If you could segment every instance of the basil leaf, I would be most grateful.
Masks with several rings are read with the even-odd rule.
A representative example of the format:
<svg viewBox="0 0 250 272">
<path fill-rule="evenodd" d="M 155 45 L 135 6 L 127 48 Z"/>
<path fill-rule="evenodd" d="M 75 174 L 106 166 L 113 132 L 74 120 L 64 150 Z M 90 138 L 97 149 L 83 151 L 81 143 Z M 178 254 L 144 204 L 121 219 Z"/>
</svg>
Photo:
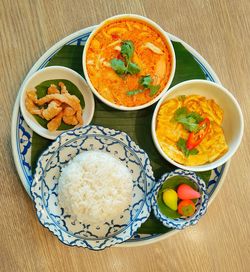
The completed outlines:
<svg viewBox="0 0 250 272">
<path fill-rule="evenodd" d="M 129 63 L 133 55 L 134 51 L 134 45 L 132 41 L 128 40 L 124 41 L 123 40 L 121 47 L 121 54 L 125 59 L 127 64 Z"/>
<path fill-rule="evenodd" d="M 119 59 L 114 58 L 114 60 L 113 58 L 110 62 L 112 68 L 118 75 L 122 75 L 126 73 L 126 69 L 127 70 L 123 61 Z"/>
<path fill-rule="evenodd" d="M 132 96 L 137 94 L 140 93 L 144 92 L 144 90 L 138 89 L 130 91 L 127 92 L 128 97 L 129 96 Z"/>
<path fill-rule="evenodd" d="M 127 69 L 127 73 L 132 74 L 130 75 L 136 74 L 140 72 L 140 69 L 138 65 L 134 63 L 129 62 L 128 65 Z"/>
</svg>

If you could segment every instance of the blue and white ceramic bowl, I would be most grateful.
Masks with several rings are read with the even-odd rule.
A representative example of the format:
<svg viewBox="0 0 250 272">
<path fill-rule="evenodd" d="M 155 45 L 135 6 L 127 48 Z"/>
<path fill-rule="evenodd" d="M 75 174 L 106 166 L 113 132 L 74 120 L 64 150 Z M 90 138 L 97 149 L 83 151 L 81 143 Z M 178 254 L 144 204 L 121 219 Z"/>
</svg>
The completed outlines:
<svg viewBox="0 0 250 272">
<path fill-rule="evenodd" d="M 178 169 L 172 172 L 164 174 L 157 182 L 153 190 L 152 205 L 154 213 L 157 219 L 158 219 L 162 222 L 164 226 L 166 226 L 170 228 L 179 229 L 179 230 L 192 225 L 196 224 L 199 220 L 205 213 L 207 209 L 208 200 L 208 196 L 206 192 L 206 185 L 204 181 L 200 178 L 193 172 L 188 171 L 186 170 Z M 161 212 L 158 206 L 157 201 L 157 196 L 159 191 L 162 186 L 169 178 L 176 176 L 182 176 L 187 178 L 196 184 L 197 188 L 201 195 L 201 196 L 195 204 L 196 208 L 196 212 L 192 216 L 188 217 L 182 217 L 174 219 L 167 217 L 163 214 Z"/>
<path fill-rule="evenodd" d="M 34 200 L 38 218 L 41 223 L 52 232 L 64 243 L 71 246 L 75 246 L 84 247 L 95 250 L 99 250 L 121 243 L 130 238 L 133 234 L 149 216 L 151 209 L 152 190 L 154 183 L 154 179 L 152 170 L 149 159 L 146 153 L 136 145 L 126 133 L 98 126 L 87 126 L 62 133 L 49 147 L 42 155 L 39 159 L 31 189 L 31 193 Z M 92 225 L 87 222 L 81 223 L 73 219 L 70 214 L 66 214 L 63 209 L 58 205 L 58 178 L 63 166 L 75 156 L 82 152 L 91 150 L 100 150 L 111 154 L 122 162 L 131 172 L 133 179 L 132 204 L 119 217 L 113 220 L 105 222 L 97 226 Z"/>
</svg>

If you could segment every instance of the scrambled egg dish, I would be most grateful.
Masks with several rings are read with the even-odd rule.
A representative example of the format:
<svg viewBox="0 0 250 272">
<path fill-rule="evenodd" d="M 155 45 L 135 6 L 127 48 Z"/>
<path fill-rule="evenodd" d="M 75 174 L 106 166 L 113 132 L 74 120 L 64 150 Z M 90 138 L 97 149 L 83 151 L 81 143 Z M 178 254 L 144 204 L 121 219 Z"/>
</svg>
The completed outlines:
<svg viewBox="0 0 250 272">
<path fill-rule="evenodd" d="M 223 111 L 217 103 L 213 100 L 209 100 L 202 96 L 196 95 L 192 95 L 188 96 L 181 96 L 165 101 L 160 108 L 158 112 L 156 127 L 156 134 L 160 145 L 163 151 L 173 160 L 181 164 L 191 166 L 201 165 L 212 162 L 219 158 L 228 150 L 228 146 L 226 142 L 222 127 L 223 115 Z"/>
</svg>

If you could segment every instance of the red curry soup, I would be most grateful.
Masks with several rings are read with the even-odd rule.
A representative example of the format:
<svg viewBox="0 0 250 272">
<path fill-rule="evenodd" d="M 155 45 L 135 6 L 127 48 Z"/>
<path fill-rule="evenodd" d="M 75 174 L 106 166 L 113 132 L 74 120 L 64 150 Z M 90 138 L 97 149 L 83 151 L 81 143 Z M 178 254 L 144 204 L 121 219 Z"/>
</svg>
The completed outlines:
<svg viewBox="0 0 250 272">
<path fill-rule="evenodd" d="M 110 21 L 101 28 L 90 40 L 86 55 L 86 66 L 88 75 L 91 82 L 98 93 L 107 100 L 114 104 L 129 107 L 139 106 L 148 103 L 161 93 L 169 80 L 173 63 L 173 58 L 166 39 L 159 31 L 148 24 L 139 20 L 133 19 L 122 19 Z"/>
</svg>

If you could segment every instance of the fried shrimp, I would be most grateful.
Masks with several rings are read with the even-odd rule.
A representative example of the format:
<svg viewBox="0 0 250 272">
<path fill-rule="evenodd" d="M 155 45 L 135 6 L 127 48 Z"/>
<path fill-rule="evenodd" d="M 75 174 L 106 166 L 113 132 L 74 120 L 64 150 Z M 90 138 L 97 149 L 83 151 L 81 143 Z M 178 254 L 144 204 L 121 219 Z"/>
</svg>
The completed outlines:
<svg viewBox="0 0 250 272">
<path fill-rule="evenodd" d="M 36 90 L 29 90 L 28 92 L 27 90 L 27 95 L 25 101 L 25 105 L 27 109 L 31 114 L 40 115 L 42 114 L 42 110 L 38 108 L 36 104 L 37 100 Z"/>
<path fill-rule="evenodd" d="M 40 115 L 42 114 L 42 110 L 37 107 L 36 105 L 30 98 L 26 97 L 25 101 L 25 105 L 27 109 L 31 114 Z"/>
<path fill-rule="evenodd" d="M 68 93 L 68 89 L 67 91 L 65 84 L 63 82 L 59 82 L 58 84 L 61 89 L 61 94 L 65 94 Z"/>
<path fill-rule="evenodd" d="M 73 116 L 76 112 L 74 109 L 69 106 L 66 106 L 64 109 L 63 115 L 68 117 L 69 116 Z"/>
<path fill-rule="evenodd" d="M 55 84 L 51 84 L 47 91 L 47 95 L 43 97 L 38 99 L 36 89 L 31 89 L 26 92 L 25 104 L 27 109 L 31 114 L 38 115 L 42 118 L 48 121 L 47 127 L 49 131 L 53 131 L 57 130 L 60 126 L 62 121 L 68 125 L 83 125 L 82 110 L 80 102 L 77 96 L 70 94 L 67 89 L 65 84 L 63 82 L 59 82 L 57 87 Z"/>
<path fill-rule="evenodd" d="M 72 125 L 77 125 L 78 123 L 78 121 L 75 115 L 71 115 L 73 116 L 63 116 L 63 121 L 65 124 Z"/>
<path fill-rule="evenodd" d="M 32 89 L 28 91 L 27 92 L 27 97 L 32 100 L 36 105 L 37 101 L 37 96 L 36 89 Z"/>
<path fill-rule="evenodd" d="M 53 94 L 47 95 L 37 100 L 37 105 L 41 106 L 52 101 L 53 100 L 57 100 L 61 102 L 62 103 L 68 104 L 71 107 L 76 110 L 78 110 L 82 107 L 80 105 L 80 101 L 75 95 L 71 95 L 67 93 L 68 94 Z"/>
<path fill-rule="evenodd" d="M 51 131 L 56 131 L 59 127 L 61 124 L 62 119 L 63 115 L 63 114 L 61 111 L 57 116 L 52 119 L 47 125 L 47 126 L 50 132 Z"/>
<path fill-rule="evenodd" d="M 55 116 L 59 114 L 58 113 L 62 111 L 62 107 L 60 107 L 61 103 L 55 100 L 54 100 L 49 103 L 47 108 L 42 111 L 42 115 L 46 120 L 50 120 L 55 117 Z"/>
<path fill-rule="evenodd" d="M 81 109 L 77 111 L 76 116 L 77 120 L 79 123 L 79 125 L 82 125 L 83 123 L 82 113 L 82 109 Z"/>
<path fill-rule="evenodd" d="M 46 93 L 51 94 L 59 94 L 60 92 L 57 88 L 57 86 L 53 84 L 52 83 L 48 89 L 48 92 Z"/>
</svg>

